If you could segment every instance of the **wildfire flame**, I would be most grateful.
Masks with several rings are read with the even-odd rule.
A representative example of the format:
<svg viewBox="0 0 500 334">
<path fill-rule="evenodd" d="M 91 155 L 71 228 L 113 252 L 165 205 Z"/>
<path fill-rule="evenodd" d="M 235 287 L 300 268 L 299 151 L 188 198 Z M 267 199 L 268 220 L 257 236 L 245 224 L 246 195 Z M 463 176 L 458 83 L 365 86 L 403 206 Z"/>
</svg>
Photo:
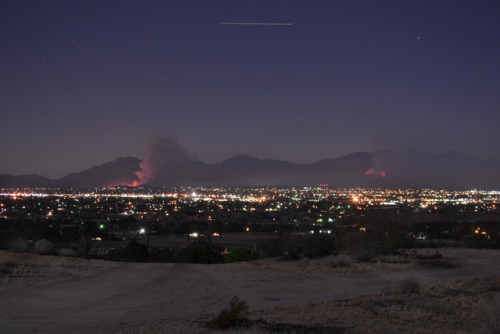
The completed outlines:
<svg viewBox="0 0 500 334">
<path fill-rule="evenodd" d="M 134 187 L 147 183 L 151 176 L 150 173 L 147 172 L 150 171 L 150 170 L 144 162 L 141 162 L 140 165 L 141 170 L 135 172 L 136 177 L 137 175 L 138 180 L 135 180 L 132 184 Z"/>
<path fill-rule="evenodd" d="M 129 186 L 133 187 L 137 187 L 141 185 L 140 181 L 138 180 L 134 180 Z"/>
<path fill-rule="evenodd" d="M 387 176 L 387 172 L 386 171 L 378 170 L 374 168 L 371 168 L 365 172 L 365 175 L 373 175 L 373 176 L 385 178 Z"/>
<path fill-rule="evenodd" d="M 163 136 L 153 136 L 146 140 L 142 154 L 142 161 L 140 164 L 140 170 L 135 173 L 137 179 L 132 182 L 131 186 L 135 187 L 153 182 L 157 176 L 158 173 L 165 170 L 169 165 L 190 160 L 189 156 L 185 150 L 180 146 L 174 138 L 168 135 Z"/>
</svg>

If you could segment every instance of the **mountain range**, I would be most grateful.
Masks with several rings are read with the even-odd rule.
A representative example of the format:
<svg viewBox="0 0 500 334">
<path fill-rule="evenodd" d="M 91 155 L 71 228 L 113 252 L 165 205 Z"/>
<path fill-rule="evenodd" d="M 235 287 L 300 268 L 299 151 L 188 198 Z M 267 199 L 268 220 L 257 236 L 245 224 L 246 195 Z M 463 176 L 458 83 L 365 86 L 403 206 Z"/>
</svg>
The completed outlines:
<svg viewBox="0 0 500 334">
<path fill-rule="evenodd" d="M 483 159 L 473 158 L 453 151 L 443 154 L 433 154 L 416 151 L 401 153 L 385 150 L 371 153 L 367 152 L 360 152 L 307 164 L 300 164 L 270 159 L 258 159 L 247 155 L 237 156 L 219 163 L 211 164 L 188 160 L 174 161 L 152 168 L 134 157 L 120 157 L 110 162 L 78 172 L 72 173 L 58 179 L 51 179 L 38 175 L 0 175 L 0 187 L 5 188 L 38 187 L 62 187 L 85 188 L 140 184 L 140 172 L 150 168 L 147 184 L 155 186 L 314 186 L 327 183 L 331 187 L 377 187 L 471 189 L 500 189 L 500 159 Z"/>
</svg>

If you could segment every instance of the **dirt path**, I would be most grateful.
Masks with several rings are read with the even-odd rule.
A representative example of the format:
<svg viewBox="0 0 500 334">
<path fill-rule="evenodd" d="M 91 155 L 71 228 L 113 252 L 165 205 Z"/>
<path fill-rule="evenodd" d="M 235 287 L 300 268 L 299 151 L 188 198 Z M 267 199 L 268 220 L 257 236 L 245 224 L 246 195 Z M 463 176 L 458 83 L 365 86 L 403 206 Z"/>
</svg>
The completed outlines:
<svg viewBox="0 0 500 334">
<path fill-rule="evenodd" d="M 500 275 L 500 250 L 442 250 L 443 255 L 451 259 L 449 266 L 420 268 L 405 272 L 380 272 L 340 276 L 310 275 L 304 278 L 278 274 L 254 273 L 239 269 L 238 265 L 145 264 L 121 263 L 106 263 L 103 267 L 90 270 L 81 275 L 44 281 L 26 286 L 12 286 L 0 287 L 0 333 L 113 333 L 128 327 L 135 327 L 148 323 L 165 323 L 174 332 L 198 332 L 202 329 L 195 324 L 185 327 L 189 321 L 214 314 L 227 305 L 228 300 L 235 295 L 247 301 L 253 310 L 279 305 L 303 304 L 307 302 L 342 298 L 358 294 L 372 293 L 385 289 L 395 289 L 400 280 L 409 276 L 415 277 L 422 283 L 444 281 L 494 275 Z"/>
</svg>

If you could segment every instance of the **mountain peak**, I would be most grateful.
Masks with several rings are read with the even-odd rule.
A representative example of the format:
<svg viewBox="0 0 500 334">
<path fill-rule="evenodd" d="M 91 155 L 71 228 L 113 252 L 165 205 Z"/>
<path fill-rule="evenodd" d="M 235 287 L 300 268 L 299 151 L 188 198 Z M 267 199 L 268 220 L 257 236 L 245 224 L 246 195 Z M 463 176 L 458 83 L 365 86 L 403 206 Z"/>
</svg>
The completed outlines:
<svg viewBox="0 0 500 334">
<path fill-rule="evenodd" d="M 252 163 L 260 162 L 261 160 L 257 158 L 253 157 L 249 155 L 240 155 L 238 156 L 237 156 L 227 159 L 220 163 L 221 165 L 224 164 L 245 163 L 253 162 Z"/>
<path fill-rule="evenodd" d="M 322 183 L 328 183 L 335 187 L 427 187 L 434 188 L 438 187 L 460 189 L 469 188 L 494 189 L 500 187 L 497 171 L 500 167 L 500 160 L 487 160 L 470 157 L 455 151 L 451 151 L 444 154 L 433 154 L 420 151 L 411 151 L 400 154 L 389 150 L 381 150 L 373 153 L 357 152 L 308 164 L 296 164 L 285 161 L 255 158 L 249 155 L 241 155 L 230 158 L 220 163 L 210 164 L 192 161 L 184 161 L 173 168 L 169 165 L 154 169 L 156 173 L 149 182 L 153 185 L 163 186 L 180 185 L 205 186 L 265 185 L 296 186 L 312 186 Z M 39 186 L 79 187 L 84 188 L 123 185 L 131 185 L 138 181 L 137 171 L 141 171 L 141 161 L 133 157 L 118 157 L 112 161 L 54 180 L 35 175 L 24 175 L 20 176 L 0 175 L 0 187 Z M 380 178 L 367 177 L 366 173 L 371 170 L 386 173 L 388 177 Z"/>
</svg>

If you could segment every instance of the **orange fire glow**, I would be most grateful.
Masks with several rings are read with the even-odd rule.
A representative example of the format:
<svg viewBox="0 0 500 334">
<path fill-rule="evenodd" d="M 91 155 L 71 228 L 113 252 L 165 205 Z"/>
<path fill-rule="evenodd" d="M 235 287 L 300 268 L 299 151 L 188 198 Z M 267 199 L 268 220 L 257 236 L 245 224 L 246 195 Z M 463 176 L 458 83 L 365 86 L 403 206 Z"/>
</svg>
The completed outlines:
<svg viewBox="0 0 500 334">
<path fill-rule="evenodd" d="M 135 180 L 129 185 L 132 187 L 136 187 L 141 185 L 140 181 L 139 180 Z"/>
<path fill-rule="evenodd" d="M 387 176 L 387 175 L 386 171 L 378 170 L 374 168 L 371 168 L 365 172 L 365 175 L 372 175 L 377 177 L 381 177 L 383 178 Z"/>
</svg>

